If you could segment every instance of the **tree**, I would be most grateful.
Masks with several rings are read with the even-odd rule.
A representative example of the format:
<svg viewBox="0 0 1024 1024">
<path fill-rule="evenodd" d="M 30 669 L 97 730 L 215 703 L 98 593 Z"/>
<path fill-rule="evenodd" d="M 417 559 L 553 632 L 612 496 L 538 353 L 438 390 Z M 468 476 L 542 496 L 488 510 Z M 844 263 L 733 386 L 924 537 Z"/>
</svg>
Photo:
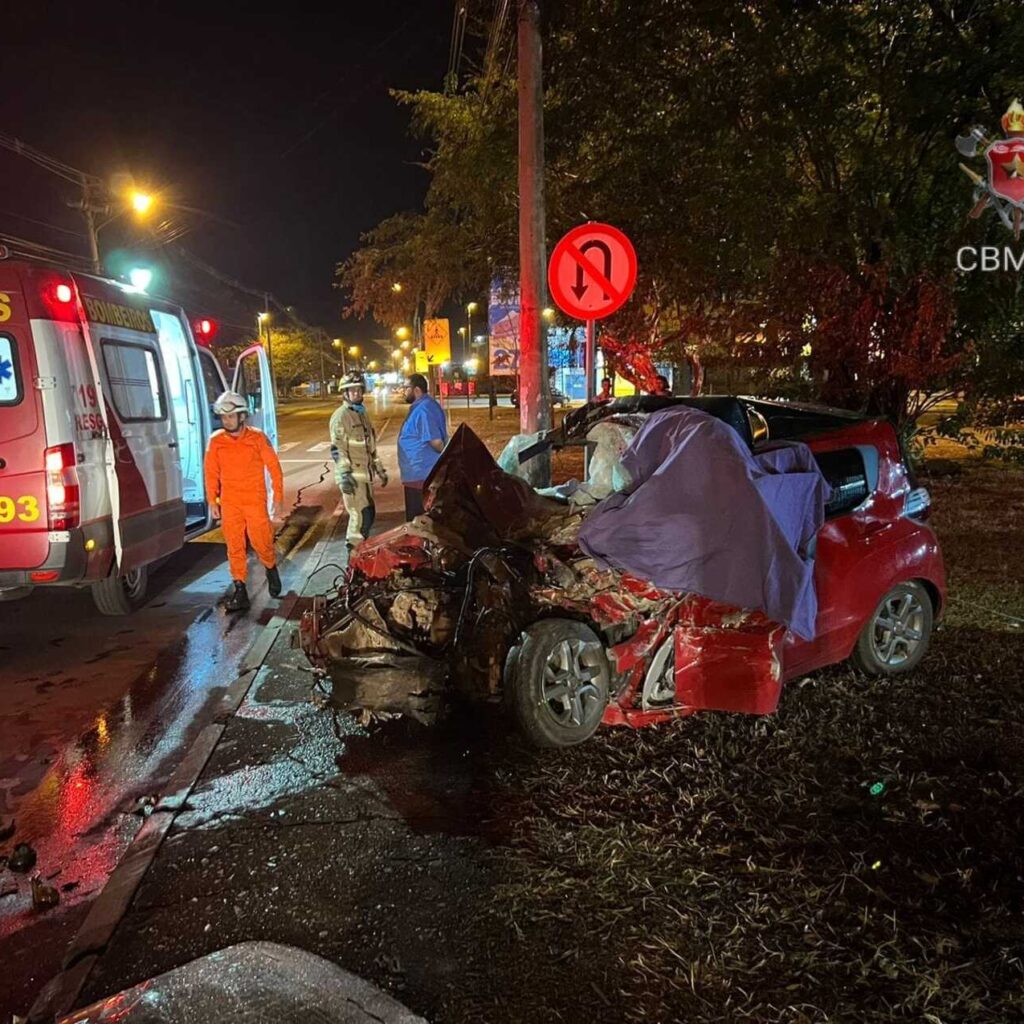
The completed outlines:
<svg viewBox="0 0 1024 1024">
<path fill-rule="evenodd" d="M 585 218 L 608 220 L 627 231 L 636 244 L 642 274 L 633 300 L 606 326 L 622 345 L 697 352 L 708 362 L 748 362 L 773 380 L 841 395 L 846 403 L 907 419 L 915 413 L 912 396 L 936 383 L 936 367 L 948 374 L 988 363 L 981 349 L 1004 344 L 980 298 L 989 281 L 951 277 L 957 246 L 998 228 L 989 217 L 966 225 L 969 191 L 959 171 L 951 140 L 967 123 L 994 123 L 1021 84 L 1014 71 L 1024 44 L 1024 20 L 1011 0 L 722 0 L 565 0 L 548 22 L 546 51 L 547 224 L 553 238 Z M 437 294 L 515 272 L 515 122 L 511 83 L 495 75 L 493 60 L 458 93 L 401 95 L 431 149 L 426 213 L 405 225 L 422 240 L 443 237 L 456 251 L 458 270 L 437 274 Z M 437 247 L 405 237 L 400 248 L 419 266 Z"/>
<path fill-rule="evenodd" d="M 309 380 L 319 378 L 321 362 L 321 349 L 322 339 L 310 329 L 293 326 L 274 325 L 271 329 L 271 341 L 270 350 L 273 362 L 274 375 L 279 389 L 287 389 Z"/>
</svg>

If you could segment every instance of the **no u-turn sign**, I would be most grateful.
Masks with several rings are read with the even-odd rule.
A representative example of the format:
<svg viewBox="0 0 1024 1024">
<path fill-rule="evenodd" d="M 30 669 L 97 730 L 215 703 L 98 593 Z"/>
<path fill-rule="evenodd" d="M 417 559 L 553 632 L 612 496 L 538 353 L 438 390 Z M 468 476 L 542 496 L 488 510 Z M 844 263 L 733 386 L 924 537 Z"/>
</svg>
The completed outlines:
<svg viewBox="0 0 1024 1024">
<path fill-rule="evenodd" d="M 624 233 L 611 225 L 592 222 L 574 228 L 560 240 L 552 253 L 548 269 L 549 290 L 556 305 L 569 316 L 586 321 L 601 319 L 617 311 L 628 299 L 635 285 L 637 273 L 637 258 L 632 244 Z"/>
</svg>

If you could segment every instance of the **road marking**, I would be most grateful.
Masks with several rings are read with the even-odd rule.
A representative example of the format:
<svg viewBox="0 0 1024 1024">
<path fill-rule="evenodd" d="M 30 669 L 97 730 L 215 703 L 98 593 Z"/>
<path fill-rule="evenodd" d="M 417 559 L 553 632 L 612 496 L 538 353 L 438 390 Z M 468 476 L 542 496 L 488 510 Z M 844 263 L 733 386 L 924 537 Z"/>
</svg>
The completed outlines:
<svg viewBox="0 0 1024 1024">
<path fill-rule="evenodd" d="M 324 441 L 316 444 L 307 449 L 307 452 L 313 452 L 324 451 L 330 448 L 332 441 Z"/>
<path fill-rule="evenodd" d="M 298 442 L 285 442 L 287 443 L 280 444 L 278 448 L 279 453 L 286 452 L 297 446 Z"/>
<path fill-rule="evenodd" d="M 283 459 L 279 460 L 283 464 L 310 464 L 323 465 L 329 460 L 323 459 Z"/>
</svg>

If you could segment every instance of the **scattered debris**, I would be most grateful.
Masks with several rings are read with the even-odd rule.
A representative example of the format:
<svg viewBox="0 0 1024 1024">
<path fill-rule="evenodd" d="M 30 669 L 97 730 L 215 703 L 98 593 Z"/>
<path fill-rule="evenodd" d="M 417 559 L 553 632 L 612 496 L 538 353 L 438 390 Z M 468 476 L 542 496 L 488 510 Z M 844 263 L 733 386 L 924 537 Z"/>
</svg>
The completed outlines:
<svg viewBox="0 0 1024 1024">
<path fill-rule="evenodd" d="M 34 909 L 39 910 L 49 909 L 58 905 L 60 901 L 60 895 L 56 889 L 42 881 L 40 876 L 36 875 L 31 878 L 32 900 Z"/>
<path fill-rule="evenodd" d="M 17 894 L 19 890 L 17 884 L 8 884 L 0 888 L 0 899 Z"/>
<path fill-rule="evenodd" d="M 8 868 L 12 871 L 20 873 L 26 873 L 32 869 L 36 862 L 37 856 L 35 849 L 27 843 L 18 843 L 8 858 Z"/>
<path fill-rule="evenodd" d="M 14 835 L 16 824 L 15 818 L 12 818 L 6 821 L 0 820 L 0 842 L 6 841 Z"/>
<path fill-rule="evenodd" d="M 144 817 L 149 817 L 153 812 L 159 800 L 159 795 L 154 794 L 150 795 L 148 794 L 138 798 L 136 805 L 132 813 L 140 815 Z"/>
</svg>

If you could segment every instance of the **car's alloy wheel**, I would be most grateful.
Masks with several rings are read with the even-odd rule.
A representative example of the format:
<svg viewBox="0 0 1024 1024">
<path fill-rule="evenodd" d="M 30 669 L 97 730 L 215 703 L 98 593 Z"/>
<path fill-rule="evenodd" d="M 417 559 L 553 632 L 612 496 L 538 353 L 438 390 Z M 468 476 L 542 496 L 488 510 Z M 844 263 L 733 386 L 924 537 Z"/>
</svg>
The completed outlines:
<svg viewBox="0 0 1024 1024">
<path fill-rule="evenodd" d="M 584 640 L 566 640 L 560 642 L 549 655 L 545 665 L 541 699 L 545 702 L 552 716 L 560 725 L 577 728 L 582 725 L 586 717 L 586 705 L 600 701 L 600 691 L 595 682 L 602 670 L 596 665 L 596 658 L 590 657 L 593 646 Z"/>
<path fill-rule="evenodd" d="M 599 725 L 609 698 L 610 671 L 603 644 L 590 628 L 573 620 L 549 619 L 537 622 L 527 628 L 513 651 L 514 664 L 509 664 L 506 679 L 506 697 L 523 732 L 536 746 L 557 747 L 575 745 L 590 737 Z"/>
<path fill-rule="evenodd" d="M 913 581 L 897 585 L 882 598 L 862 632 L 854 652 L 854 663 L 869 675 L 890 675 L 908 671 L 917 665 L 924 655 L 930 640 L 933 622 L 933 610 L 930 597 L 922 584 Z"/>
</svg>

